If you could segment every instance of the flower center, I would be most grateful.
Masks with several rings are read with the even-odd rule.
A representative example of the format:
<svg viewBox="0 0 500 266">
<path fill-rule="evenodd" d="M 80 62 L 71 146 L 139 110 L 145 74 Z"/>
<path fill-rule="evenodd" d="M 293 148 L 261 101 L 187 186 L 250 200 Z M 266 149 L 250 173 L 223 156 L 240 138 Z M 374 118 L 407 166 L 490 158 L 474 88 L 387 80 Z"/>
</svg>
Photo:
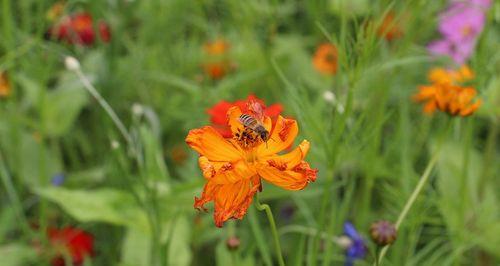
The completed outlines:
<svg viewBox="0 0 500 266">
<path fill-rule="evenodd" d="M 332 64 L 333 63 L 335 63 L 336 59 L 336 55 L 332 53 L 328 53 L 325 57 L 325 61 Z"/>
<path fill-rule="evenodd" d="M 463 37 L 467 37 L 471 35 L 472 35 L 473 31 L 473 29 L 470 25 L 466 25 L 461 29 L 461 33 Z"/>
<path fill-rule="evenodd" d="M 242 130 L 243 129 L 238 129 L 238 132 L 235 133 L 233 137 L 238 143 L 241 147 L 247 150 L 251 149 L 259 145 L 261 142 L 260 136 L 254 131 L 251 129 L 246 127 Z"/>
</svg>

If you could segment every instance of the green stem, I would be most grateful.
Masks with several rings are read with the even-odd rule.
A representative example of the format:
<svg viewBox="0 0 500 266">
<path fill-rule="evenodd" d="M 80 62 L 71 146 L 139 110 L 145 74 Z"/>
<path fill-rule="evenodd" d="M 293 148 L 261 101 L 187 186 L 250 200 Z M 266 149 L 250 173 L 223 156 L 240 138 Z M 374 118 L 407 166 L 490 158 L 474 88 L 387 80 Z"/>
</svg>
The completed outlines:
<svg viewBox="0 0 500 266">
<path fill-rule="evenodd" d="M 410 197 L 407 201 L 404 207 L 399 216 L 395 225 L 396 230 L 398 230 L 403 221 L 407 215 L 411 207 L 412 207 L 423 188 L 429 178 L 433 168 L 437 161 L 439 157 L 439 146 L 438 148 L 429 162 L 425 170 L 413 192 Z M 379 256 L 375 261 L 375 265 L 379 265 L 377 264 L 380 263 L 387 252 L 389 246 L 385 246 L 381 251 Z"/>
<path fill-rule="evenodd" d="M 28 222 L 23 212 L 22 204 L 13 184 L 12 179 L 8 171 L 1 152 L 0 153 L 0 177 L 7 193 L 8 197 L 11 202 L 13 209 L 23 231 L 27 234 L 30 232 L 30 227 Z"/>
<path fill-rule="evenodd" d="M 281 250 L 281 247 L 278 233 L 274 219 L 272 212 L 269 205 L 267 204 L 261 204 L 260 201 L 259 197 L 259 193 L 257 193 L 255 198 L 256 208 L 260 211 L 265 211 L 269 222 L 271 227 L 272 234 L 274 239 L 275 247 L 278 260 L 280 266 L 284 266 L 285 265 Z"/>
<path fill-rule="evenodd" d="M 482 171 L 481 175 L 479 179 L 479 195 L 480 199 L 484 199 L 483 198 L 488 180 L 490 176 L 491 166 L 495 164 L 493 163 L 495 155 L 495 149 L 497 141 L 497 137 L 499 132 L 499 128 L 498 124 L 500 123 L 500 118 L 499 121 L 492 121 L 491 124 L 486 142 L 486 146 L 484 150 Z"/>
<path fill-rule="evenodd" d="M 405 204 L 396 222 L 395 227 L 397 231 L 399 229 L 403 221 L 406 217 L 411 207 L 412 207 L 423 188 L 429 178 L 432 171 L 439 158 L 441 148 L 443 143 L 451 128 L 452 120 L 448 120 L 447 124 L 444 128 L 436 146 L 434 153 L 426 167 L 420 179 L 412 193 L 410 197 Z M 378 257 L 375 261 L 374 265 L 377 265 L 381 263 L 387 251 L 390 246 L 385 246 L 381 251 Z"/>
<path fill-rule="evenodd" d="M 99 93 L 79 68 L 74 70 L 75 72 L 86 89 L 97 101 L 106 112 L 125 139 L 132 149 L 134 148 L 132 138 L 124 125 L 112 108 L 106 101 Z"/>
</svg>

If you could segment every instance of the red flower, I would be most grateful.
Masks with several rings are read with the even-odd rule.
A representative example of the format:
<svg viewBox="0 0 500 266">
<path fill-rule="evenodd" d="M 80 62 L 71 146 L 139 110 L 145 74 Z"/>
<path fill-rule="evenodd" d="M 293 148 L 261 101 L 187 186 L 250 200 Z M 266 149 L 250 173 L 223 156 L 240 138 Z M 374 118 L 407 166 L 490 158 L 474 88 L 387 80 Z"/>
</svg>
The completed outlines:
<svg viewBox="0 0 500 266">
<path fill-rule="evenodd" d="M 61 41 L 64 41 L 70 44 L 92 45 L 96 39 L 96 34 L 94 28 L 94 22 L 92 16 L 88 13 L 77 13 L 62 18 L 55 26 L 49 29 L 48 33 L 51 38 L 55 38 Z M 97 27 L 100 38 L 103 42 L 109 42 L 110 38 L 110 30 L 108 25 L 103 22 L 98 22 Z"/>
<path fill-rule="evenodd" d="M 92 235 L 80 229 L 71 227 L 66 227 L 61 229 L 49 228 L 47 232 L 50 244 L 55 251 L 55 256 L 52 260 L 52 265 L 57 266 L 65 266 L 64 258 L 65 254 L 71 256 L 73 265 L 81 265 L 84 261 L 84 257 L 94 256 L 93 244 L 94 246 L 94 240 Z"/>
<path fill-rule="evenodd" d="M 273 119 L 277 117 L 281 112 L 283 108 L 281 104 L 274 104 L 268 107 L 265 106 L 264 101 L 258 98 L 251 94 L 244 100 L 238 100 L 234 102 L 228 102 L 223 100 L 219 102 L 211 108 L 206 111 L 211 117 L 210 119 L 213 126 L 224 138 L 228 138 L 232 137 L 232 133 L 230 129 L 227 125 L 227 113 L 230 108 L 234 106 L 238 106 L 243 113 L 248 113 L 248 103 L 254 101 L 258 103 L 263 106 L 264 110 L 264 115 L 272 118 Z"/>
</svg>

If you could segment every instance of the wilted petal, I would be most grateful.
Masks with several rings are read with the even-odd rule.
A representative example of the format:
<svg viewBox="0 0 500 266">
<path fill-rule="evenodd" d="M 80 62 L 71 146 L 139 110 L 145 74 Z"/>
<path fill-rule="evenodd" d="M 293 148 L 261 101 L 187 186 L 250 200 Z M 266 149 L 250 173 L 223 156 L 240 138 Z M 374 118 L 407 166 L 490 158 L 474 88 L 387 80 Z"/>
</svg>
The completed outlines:
<svg viewBox="0 0 500 266">
<path fill-rule="evenodd" d="M 259 163 L 257 170 L 258 174 L 267 181 L 288 190 L 300 190 L 304 188 L 310 182 L 314 182 L 316 179 L 317 169 L 311 169 L 308 163 L 304 161 L 300 162 L 292 168 L 288 169 L 289 167 L 286 163 L 274 161 L 271 160 L 265 163 Z"/>
<path fill-rule="evenodd" d="M 240 219 L 245 215 L 249 205 L 251 204 L 254 194 L 258 191 L 260 184 L 259 182 L 254 182 L 254 179 L 251 178 L 247 179 L 243 179 L 235 183 L 225 184 L 215 184 L 211 181 L 208 182 L 204 189 L 201 200 L 196 198 L 195 207 L 203 206 L 203 204 L 213 200 L 215 204 L 214 219 L 217 227 L 222 227 L 224 222 L 231 218 Z"/>
<path fill-rule="evenodd" d="M 290 170 L 297 166 L 300 162 L 304 159 L 308 152 L 310 147 L 310 143 L 305 139 L 299 146 L 292 151 L 286 154 L 282 155 L 274 155 L 266 157 L 262 157 L 258 159 L 265 163 L 270 164 L 279 165 L 285 169 Z"/>
<path fill-rule="evenodd" d="M 284 150 L 292 144 L 296 137 L 298 133 L 298 126 L 296 121 L 292 119 L 287 119 L 279 116 L 272 130 L 271 135 L 268 141 L 267 145 L 263 145 L 259 146 L 257 152 L 260 157 L 264 157 L 275 154 Z"/>
</svg>

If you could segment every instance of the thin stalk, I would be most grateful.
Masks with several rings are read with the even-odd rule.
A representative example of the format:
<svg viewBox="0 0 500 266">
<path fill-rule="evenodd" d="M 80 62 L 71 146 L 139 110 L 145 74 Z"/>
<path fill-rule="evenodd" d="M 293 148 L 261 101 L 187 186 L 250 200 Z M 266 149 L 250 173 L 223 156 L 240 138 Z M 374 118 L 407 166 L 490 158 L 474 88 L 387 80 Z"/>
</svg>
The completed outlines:
<svg viewBox="0 0 500 266">
<path fill-rule="evenodd" d="M 396 230 L 398 230 L 403 221 L 406 217 L 411 207 L 412 207 L 423 188 L 429 178 L 432 171 L 439 157 L 439 147 L 429 162 L 427 166 L 418 183 L 410 197 L 407 201 L 396 222 L 395 226 Z M 378 265 L 380 263 L 387 252 L 389 246 L 385 246 L 381 251 L 379 256 L 374 265 Z"/>
<path fill-rule="evenodd" d="M 378 247 L 377 245 L 375 253 L 375 258 L 378 258 L 381 250 L 379 245 Z M 380 265 L 380 261 L 377 259 L 375 259 L 375 266 L 379 266 Z"/>
<path fill-rule="evenodd" d="M 313 237 L 316 237 L 318 234 L 321 239 L 328 240 L 342 247 L 343 247 L 344 243 L 343 239 L 342 239 L 327 232 L 322 232 L 315 228 L 303 226 L 301 225 L 291 225 L 283 227 L 280 231 L 280 235 L 283 235 L 289 233 L 296 233 Z"/>
<path fill-rule="evenodd" d="M 133 141 L 131 136 L 122 122 L 112 108 L 107 102 L 99 93 L 84 74 L 82 72 L 80 68 L 77 68 L 72 70 L 75 72 L 86 89 L 97 101 L 106 112 L 127 142 L 131 148 L 134 148 Z"/>
<path fill-rule="evenodd" d="M 499 132 L 499 127 L 498 125 L 500 121 L 492 121 L 487 138 L 486 142 L 486 146 L 484 150 L 482 171 L 481 175 L 479 179 L 479 195 L 480 199 L 483 199 L 486 187 L 488 183 L 488 180 L 491 175 L 491 166 L 495 164 L 493 163 L 495 155 L 495 149 Z"/>
<path fill-rule="evenodd" d="M 255 200 L 257 210 L 261 211 L 265 211 L 269 222 L 274 240 L 275 247 L 278 260 L 280 266 L 284 266 L 285 265 L 281 250 L 281 247 L 278 233 L 273 215 L 271 210 L 268 204 L 261 204 L 260 202 L 259 195 L 257 192 Z"/>
</svg>

